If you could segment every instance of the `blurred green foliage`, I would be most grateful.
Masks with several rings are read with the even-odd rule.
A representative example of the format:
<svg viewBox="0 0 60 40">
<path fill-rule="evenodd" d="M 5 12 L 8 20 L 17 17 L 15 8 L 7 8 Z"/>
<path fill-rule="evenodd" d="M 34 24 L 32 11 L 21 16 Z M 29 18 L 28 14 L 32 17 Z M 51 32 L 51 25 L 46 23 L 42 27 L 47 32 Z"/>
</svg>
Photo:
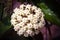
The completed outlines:
<svg viewBox="0 0 60 40">
<path fill-rule="evenodd" d="M 49 9 L 46 5 L 47 4 L 42 3 L 38 4 L 40 3 L 36 4 L 40 7 L 45 15 L 45 17 L 44 15 L 45 19 L 56 25 L 60 26 L 60 20 L 54 12 Z"/>
<path fill-rule="evenodd" d="M 9 28 L 11 28 L 10 20 L 10 16 L 12 12 L 12 8 L 11 10 L 12 6 L 12 1 L 10 0 L 11 1 L 7 0 L 3 0 L 3 1 L 0 0 L 0 38 Z"/>
</svg>

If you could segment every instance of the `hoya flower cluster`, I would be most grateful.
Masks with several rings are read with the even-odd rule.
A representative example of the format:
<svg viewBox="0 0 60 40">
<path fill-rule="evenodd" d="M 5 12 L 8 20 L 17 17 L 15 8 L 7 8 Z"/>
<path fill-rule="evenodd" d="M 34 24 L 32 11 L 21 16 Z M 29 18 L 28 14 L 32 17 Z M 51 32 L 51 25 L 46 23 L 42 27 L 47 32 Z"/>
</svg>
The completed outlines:
<svg viewBox="0 0 60 40">
<path fill-rule="evenodd" d="M 43 27 L 45 23 L 44 19 L 44 15 L 40 8 L 38 8 L 34 5 L 27 4 L 27 5 L 22 4 L 18 7 L 20 8 L 16 8 L 12 11 L 14 12 L 11 16 L 11 23 L 14 27 L 14 30 L 18 32 L 16 33 L 21 36 L 22 35 L 26 37 L 31 36 L 33 36 L 39 33 L 40 32 L 40 28 L 42 28 Z"/>
</svg>

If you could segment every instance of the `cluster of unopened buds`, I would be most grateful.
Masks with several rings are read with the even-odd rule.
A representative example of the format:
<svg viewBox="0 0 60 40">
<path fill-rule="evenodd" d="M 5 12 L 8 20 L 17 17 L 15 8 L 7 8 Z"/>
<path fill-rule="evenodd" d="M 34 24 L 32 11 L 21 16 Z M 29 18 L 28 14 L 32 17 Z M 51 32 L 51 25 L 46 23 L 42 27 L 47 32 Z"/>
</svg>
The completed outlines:
<svg viewBox="0 0 60 40">
<path fill-rule="evenodd" d="M 20 37 L 22 35 L 26 37 L 31 36 L 37 35 L 40 31 L 41 28 L 44 27 L 45 23 L 44 19 L 44 15 L 40 8 L 39 8 L 34 5 L 28 4 L 24 5 L 26 4 L 21 4 L 18 9 L 17 7 L 12 11 L 14 12 L 11 16 L 11 23 L 13 26 L 15 31 L 17 31 L 17 33 Z"/>
</svg>

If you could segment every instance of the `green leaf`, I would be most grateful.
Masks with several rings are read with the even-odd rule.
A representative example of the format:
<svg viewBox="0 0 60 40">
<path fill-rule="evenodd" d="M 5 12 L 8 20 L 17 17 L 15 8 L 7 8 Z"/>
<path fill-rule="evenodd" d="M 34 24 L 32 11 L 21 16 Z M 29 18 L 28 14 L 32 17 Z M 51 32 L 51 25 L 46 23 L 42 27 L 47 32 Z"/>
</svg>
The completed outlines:
<svg viewBox="0 0 60 40">
<path fill-rule="evenodd" d="M 50 21 L 50 22 L 59 26 L 60 26 L 60 20 L 54 13 L 54 12 L 49 9 L 45 3 L 38 3 L 37 6 L 40 7 L 45 15 L 46 16 L 44 16 L 46 20 Z"/>
<path fill-rule="evenodd" d="M 1 22 L 0 20 L 0 37 L 9 29 L 11 28 L 10 19 L 10 17 L 8 16 L 3 19 L 2 20 Z"/>
<path fill-rule="evenodd" d="M 6 25 L 0 21 L 0 36 L 2 36 L 7 30 L 11 28 L 11 25 Z"/>
</svg>

